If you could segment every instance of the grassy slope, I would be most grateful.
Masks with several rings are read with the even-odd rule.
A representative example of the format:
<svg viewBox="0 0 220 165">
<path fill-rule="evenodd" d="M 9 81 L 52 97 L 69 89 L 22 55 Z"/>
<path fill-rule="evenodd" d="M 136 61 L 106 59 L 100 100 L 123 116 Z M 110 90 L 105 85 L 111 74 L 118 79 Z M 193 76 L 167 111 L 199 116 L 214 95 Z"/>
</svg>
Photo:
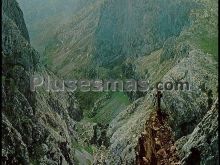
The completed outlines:
<svg viewBox="0 0 220 165">
<path fill-rule="evenodd" d="M 97 114 L 92 120 L 97 123 L 101 123 L 105 124 L 109 123 L 122 111 L 127 107 L 130 103 L 128 96 L 123 93 L 119 92 L 115 93 L 113 93 L 113 95 L 111 97 L 105 104 L 101 109 L 99 109 Z"/>
<path fill-rule="evenodd" d="M 198 1 L 203 7 L 193 10 L 191 13 L 192 22 L 192 26 L 181 36 L 184 40 L 188 40 L 192 43 L 191 44 L 197 47 L 206 53 L 212 54 L 217 61 L 218 57 L 218 9 L 217 0 L 200 0 Z"/>
</svg>

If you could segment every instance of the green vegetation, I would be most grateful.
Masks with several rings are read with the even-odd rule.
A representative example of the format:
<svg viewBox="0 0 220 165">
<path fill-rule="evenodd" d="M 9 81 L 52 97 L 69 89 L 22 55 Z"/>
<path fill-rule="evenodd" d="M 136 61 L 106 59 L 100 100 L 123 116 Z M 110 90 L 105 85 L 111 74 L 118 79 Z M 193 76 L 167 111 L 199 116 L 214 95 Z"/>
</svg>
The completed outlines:
<svg viewBox="0 0 220 165">
<path fill-rule="evenodd" d="M 218 7 L 214 5 L 217 1 L 216 0 L 208 1 L 204 0 L 200 0 L 200 4 L 201 3 L 203 7 L 199 7 L 199 8 L 194 10 L 191 12 L 193 23 L 191 27 L 189 28 L 188 32 L 191 33 L 190 40 L 192 44 L 194 44 L 200 49 L 206 53 L 213 55 L 213 56 L 217 61 L 218 59 L 218 30 L 217 32 L 218 26 Z"/>
<path fill-rule="evenodd" d="M 72 144 L 72 148 L 73 148 L 81 152 L 83 152 L 83 150 L 84 150 L 89 153 L 92 154 L 93 154 L 94 151 L 92 145 L 81 145 L 76 141 L 73 140 Z"/>
<path fill-rule="evenodd" d="M 93 147 L 90 145 L 86 146 L 84 148 L 88 153 L 93 154 Z"/>
<path fill-rule="evenodd" d="M 212 54 L 217 61 L 218 59 L 218 40 L 217 36 L 212 38 L 207 37 L 205 36 L 201 36 L 198 41 L 198 44 L 200 48 L 201 49 L 206 53 Z"/>
<path fill-rule="evenodd" d="M 113 93 L 111 97 L 105 104 L 101 109 L 98 109 L 97 114 L 91 119 L 95 122 L 98 123 L 107 124 L 113 119 L 123 110 L 127 107 L 130 103 L 129 99 L 127 95 L 121 92 L 116 92 L 118 93 Z"/>
<path fill-rule="evenodd" d="M 85 117 L 86 115 L 91 108 L 92 110 L 93 105 L 94 107 L 94 102 L 103 95 L 105 94 L 98 92 L 77 92 L 76 95 L 77 99 L 78 98 L 80 106 L 80 109 L 83 110 Z"/>
<path fill-rule="evenodd" d="M 148 93 L 98 92 L 86 92 L 64 93 L 47 92 L 43 89 L 31 94 L 27 81 L 32 73 L 36 72 L 44 76 L 50 75 L 55 78 L 76 80 L 91 79 L 109 80 L 144 79 L 149 80 L 151 86 L 162 80 L 187 80 L 196 90 L 180 93 L 175 91 L 164 92 L 164 102 L 171 112 L 172 128 L 177 137 L 183 134 L 191 138 L 190 131 L 185 132 L 182 128 L 186 130 L 193 128 L 208 110 L 212 107 L 216 97 L 215 91 L 217 79 L 217 63 L 212 56 L 217 60 L 218 49 L 217 24 L 217 5 L 213 2 L 218 0 L 160 0 L 156 1 L 152 0 L 135 1 L 131 0 L 69 0 L 65 2 L 58 0 L 19 0 L 24 9 L 24 14 L 26 18 L 30 32 L 31 42 L 43 54 L 38 64 L 39 53 L 32 49 L 23 19 L 23 15 L 16 3 L 8 3 L 16 0 L 4 0 L 9 7 L 3 21 L 3 46 L 4 62 L 2 82 L 4 111 L 3 116 L 4 124 L 3 128 L 5 132 L 3 144 L 4 148 L 4 157 L 19 160 L 27 160 L 27 164 L 38 164 L 50 161 L 50 164 L 56 164 L 62 154 L 69 163 L 67 155 L 71 155 L 71 160 L 76 164 L 92 164 L 93 156 L 98 159 L 103 156 L 111 165 L 119 157 L 122 164 L 121 158 L 131 161 L 134 157 L 134 148 L 138 136 L 143 130 L 149 112 L 153 108 L 152 101 L 154 91 Z M 216 140 L 208 135 L 208 142 Z M 101 144 L 106 146 L 106 152 L 103 147 L 99 148 Z M 39 72 L 37 67 L 42 68 Z M 75 6 L 76 2 L 80 6 Z M 202 88 L 201 92 L 197 89 Z M 208 150 L 207 154 L 211 156 Z M 200 83 L 201 87 L 197 88 Z"/>
<path fill-rule="evenodd" d="M 33 159 L 34 160 L 30 160 L 30 163 L 33 165 L 39 165 L 41 163 L 37 160 Z"/>
</svg>

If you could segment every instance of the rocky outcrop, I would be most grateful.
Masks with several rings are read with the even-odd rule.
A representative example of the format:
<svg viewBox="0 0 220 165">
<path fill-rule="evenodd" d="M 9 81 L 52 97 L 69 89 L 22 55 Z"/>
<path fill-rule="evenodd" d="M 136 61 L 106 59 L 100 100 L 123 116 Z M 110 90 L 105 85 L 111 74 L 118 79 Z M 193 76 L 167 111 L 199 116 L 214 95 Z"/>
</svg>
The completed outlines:
<svg viewBox="0 0 220 165">
<path fill-rule="evenodd" d="M 190 87 L 188 91 L 185 85 L 183 90 L 179 89 L 167 90 L 163 90 L 162 108 L 169 116 L 169 125 L 174 133 L 175 141 L 182 137 L 192 133 L 193 131 L 202 120 L 209 109 L 210 95 L 213 101 L 217 94 L 216 92 L 217 76 L 217 63 L 210 54 L 205 54 L 200 50 L 194 48 L 183 56 L 180 56 L 175 60 L 170 61 L 166 60 L 162 62 L 158 60 L 163 51 L 158 51 L 147 57 L 143 57 L 144 62 L 141 67 L 144 67 L 150 71 L 149 80 L 155 83 L 159 81 L 166 83 L 171 81 L 174 86 L 176 82 L 188 82 Z M 133 103 L 133 105 L 122 112 L 111 122 L 108 131 L 108 135 L 110 138 L 110 144 L 108 157 L 106 162 L 110 164 L 134 164 L 135 156 L 135 143 L 138 144 L 138 139 L 140 135 L 144 130 L 144 128 L 150 126 L 145 124 L 146 120 L 148 120 L 151 113 L 155 108 L 153 105 L 153 98 L 155 91 L 151 91 L 143 98 L 139 99 L 139 101 Z M 213 96 L 208 94 L 211 89 Z M 209 132 L 206 132 L 206 136 L 209 136 Z M 138 71 L 140 66 L 137 66 Z"/>
<path fill-rule="evenodd" d="M 202 120 L 196 127 L 191 134 L 188 135 L 183 137 L 176 142 L 180 152 L 181 158 L 182 156 L 182 164 L 185 165 L 195 164 L 195 165 L 199 164 L 204 165 L 215 165 L 219 164 L 219 158 L 218 160 L 219 155 L 218 140 L 218 103 L 218 98 L 212 107 L 207 113 Z"/>
<path fill-rule="evenodd" d="M 29 157 L 29 156 L 26 144 L 24 143 L 22 139 L 22 135 L 16 130 L 8 120 L 4 114 L 3 113 L 2 120 L 3 118 L 2 127 L 3 136 L 2 139 L 3 139 L 2 144 L 3 147 L 2 152 L 2 158 L 1 160 L 3 164 L 19 164 L 17 163 L 27 164 L 30 162 Z"/>
<path fill-rule="evenodd" d="M 120 165 L 127 164 L 135 164 L 136 156 L 136 151 L 135 149 L 138 143 L 138 139 L 140 134 L 144 129 L 146 120 L 150 115 L 152 111 L 151 105 L 149 104 L 150 98 L 148 97 L 147 96 L 146 100 L 142 98 L 137 100 L 123 111 L 114 119 L 112 121 L 109 126 L 108 130 L 107 135 L 110 139 L 110 145 L 109 145 L 107 154 L 106 159 L 103 161 L 108 164 L 122 164 Z"/>
<path fill-rule="evenodd" d="M 141 136 L 138 140 L 138 144 L 136 150 L 136 164 L 139 165 L 158 165 L 162 164 L 167 165 L 171 165 L 180 164 L 179 157 L 176 147 L 174 144 L 175 140 L 174 139 L 172 130 L 170 127 L 168 121 L 167 123 L 168 115 L 164 113 L 163 112 L 162 114 L 160 110 L 157 110 L 157 112 L 153 112 L 150 116 L 149 120 L 147 121 L 145 130 L 141 134 Z"/>
<path fill-rule="evenodd" d="M 97 124 L 93 126 L 93 129 L 94 131 L 92 139 L 91 138 L 90 143 L 98 146 L 99 147 L 103 145 L 103 146 L 108 147 L 109 145 L 109 140 L 107 136 L 107 131 L 108 125 Z"/>
<path fill-rule="evenodd" d="M 38 53 L 32 48 L 28 40 L 28 34 L 22 17 L 22 13 L 14 0 L 4 1 L 3 3 L 3 76 L 2 80 L 3 108 L 3 119 L 2 164 L 90 164 L 105 164 L 132 165 L 136 163 L 137 157 L 136 148 L 138 144 L 145 145 L 148 161 L 154 162 L 156 156 L 158 162 L 169 161 L 165 155 L 168 151 L 175 150 L 174 155 L 176 155 L 176 148 L 171 146 L 175 141 L 183 164 L 217 164 L 218 150 L 216 146 L 218 138 L 217 133 L 217 120 L 218 114 L 213 101 L 216 97 L 217 71 L 218 64 L 209 49 L 198 41 L 193 40 L 188 36 L 194 34 L 194 30 L 200 28 L 200 14 L 191 9 L 195 3 L 183 1 L 150 1 L 140 0 L 136 2 L 130 0 L 110 1 L 97 0 L 94 4 L 83 10 L 75 16 L 73 22 L 66 24 L 64 28 L 58 31 L 53 42 L 46 50 L 52 60 L 52 69 L 65 77 L 96 78 L 108 78 L 112 75 L 118 77 L 136 74 L 149 79 L 153 86 L 156 82 L 169 82 L 174 84 L 179 81 L 189 82 L 190 90 L 167 90 L 163 92 L 162 109 L 169 117 L 166 123 L 165 132 L 156 131 L 155 137 L 150 132 L 149 121 L 156 122 L 150 118 L 155 110 L 153 103 L 155 91 L 150 91 L 131 103 L 127 108 L 108 120 L 109 125 L 98 124 L 91 121 L 81 120 L 83 115 L 76 97 L 73 93 L 64 92 L 58 93 L 46 91 L 40 88 L 33 94 L 29 88 L 30 84 L 29 79 L 31 74 L 38 74 L 43 77 L 50 76 L 57 79 L 56 75 L 41 65 Z M 164 145 L 158 150 L 149 146 L 159 143 L 159 138 L 163 140 L 161 133 L 167 133 L 171 144 L 163 151 Z M 108 102 L 109 98 L 103 97 L 94 104 L 92 116 L 96 115 L 98 109 L 103 106 L 102 102 Z M 138 143 L 143 130 L 145 139 L 146 131 L 151 140 Z M 118 71 L 123 70 L 121 60 L 129 65 L 124 68 L 125 74 L 121 75 Z M 205 21 L 211 15 L 202 13 L 201 20 Z M 194 12 L 196 20 L 187 15 Z M 214 16 L 215 12 L 211 6 L 210 11 Z M 94 67 L 94 61 L 98 63 L 98 67 Z M 210 28 L 213 36 L 216 32 Z M 176 158 L 171 153 L 169 158 Z M 112 64 L 117 65 L 111 70 Z M 198 0 L 202 2 L 209 3 L 204 0 Z M 171 161 L 177 162 L 177 158 Z M 185 25 L 191 26 L 187 29 Z M 158 9 L 155 13 L 154 8 Z"/>
<path fill-rule="evenodd" d="M 194 51 L 190 51 L 188 57 L 184 58 L 174 67 L 165 75 L 161 82 L 173 82 L 174 87 L 176 82 L 187 82 L 189 86 L 189 90 L 173 90 L 169 91 L 169 90 L 164 91 L 164 109 L 167 109 L 171 115 L 172 118 L 170 118 L 172 127 L 175 131 L 175 135 L 177 139 L 188 134 L 192 132 L 196 125 L 199 123 L 210 107 L 208 102 L 209 98 L 207 91 L 211 90 L 215 98 L 217 91 L 217 85 L 216 87 L 217 79 L 217 64 L 210 55 L 206 55 L 202 52 L 197 50 L 192 50 Z M 202 89 L 202 84 L 206 84 L 206 89 Z M 187 85 L 185 83 L 184 88 L 186 89 Z M 211 77 L 207 76 L 211 74 L 213 75 Z"/>
<path fill-rule="evenodd" d="M 163 109 L 169 116 L 169 124 L 175 137 L 174 141 L 175 141 L 182 137 L 192 133 L 195 128 L 201 121 L 209 109 L 207 90 L 202 90 L 201 84 L 206 84 L 206 87 L 213 91 L 213 99 L 216 95 L 217 71 L 217 64 L 212 57 L 197 50 L 189 52 L 190 57 L 184 57 L 180 62 L 176 62 L 173 67 L 162 76 L 161 82 L 174 82 L 178 80 L 185 82 L 189 82 L 190 86 L 190 90 L 165 90 L 163 93 L 162 105 Z M 138 144 L 138 139 L 141 133 L 144 132 L 144 127 L 148 127 L 150 125 L 145 125 L 146 120 L 149 120 L 150 113 L 156 108 L 153 105 L 153 96 L 155 91 L 152 91 L 145 96 L 145 98 L 140 98 L 139 102 L 134 102 L 133 105 L 122 112 L 111 122 L 108 131 L 108 135 L 110 139 L 109 156 L 106 162 L 116 164 L 133 164 L 135 157 L 135 143 Z M 157 73 L 151 72 L 150 79 L 152 80 L 159 77 L 154 76 L 162 74 L 160 68 L 157 67 Z M 156 61 L 152 65 L 158 66 L 156 63 L 160 63 L 160 60 Z M 151 56 L 148 56 L 149 60 L 153 60 Z M 205 75 L 212 75 L 210 79 Z M 206 136 L 210 135 L 207 131 Z M 165 68 L 162 63 L 161 67 Z M 188 74 L 184 73 L 188 70 Z M 195 68 L 190 68 L 191 65 Z M 193 64 L 189 65 L 191 61 Z M 155 54 L 152 55 L 156 58 Z"/>
<path fill-rule="evenodd" d="M 150 1 L 141 0 L 137 2 L 126 0 L 118 1 L 114 0 L 94 5 L 92 9 L 79 15 L 72 24 L 69 24 L 65 30 L 59 32 L 54 45 L 59 45 L 47 49 L 52 51 L 53 63 L 59 63 L 58 67 L 54 69 L 67 76 L 72 76 L 71 73 L 76 73 L 80 78 L 88 76 L 88 70 L 96 73 L 93 78 L 102 77 L 108 77 L 119 75 L 120 78 L 124 76 L 119 69 L 123 62 L 130 63 L 136 66 L 131 70 L 141 77 L 147 77 L 153 87 L 158 82 L 170 82 L 174 84 L 178 82 L 188 82 L 190 90 L 166 90 L 163 94 L 162 108 L 169 116 L 168 124 L 174 135 L 174 141 L 191 134 L 202 120 L 212 104 L 213 100 L 216 96 L 217 72 L 218 62 L 213 58 L 214 54 L 210 53 L 200 36 L 213 36 L 217 34 L 213 29 L 217 25 L 214 20 L 217 14 L 216 9 L 217 3 L 203 0 L 195 1 Z M 100 164 L 135 164 L 136 155 L 135 150 L 140 135 L 147 126 L 145 124 L 154 108 L 153 103 L 153 96 L 156 91 L 150 91 L 143 97 L 135 101 L 126 108 L 111 121 L 107 130 L 107 137 L 111 140 L 108 148 L 101 151 L 103 158 Z M 98 70 L 94 69 L 94 61 L 99 65 Z M 83 70 L 78 68 L 84 68 L 85 74 L 77 74 Z M 105 68 L 111 68 L 110 71 Z M 211 49 L 214 44 L 210 45 Z M 208 40 L 213 41 L 209 37 Z"/>
<path fill-rule="evenodd" d="M 3 70 L 2 89 L 3 109 L 2 113 L 3 119 L 2 131 L 3 135 L 2 144 L 2 164 L 70 164 L 76 164 L 81 157 L 79 159 L 78 155 L 90 155 L 89 153 L 83 150 L 79 151 L 74 147 L 77 142 L 77 133 L 75 130 L 76 118 L 83 118 L 74 95 L 66 92 L 56 93 L 50 93 L 41 88 L 35 92 L 31 92 L 30 87 L 30 79 L 33 74 L 37 74 L 43 77 L 49 76 L 58 79 L 54 74 L 46 69 L 40 62 L 38 53 L 30 46 L 28 35 L 21 10 L 15 0 L 3 0 L 3 34 L 2 38 L 3 56 Z M 92 158 L 88 156 L 87 162 L 91 162 Z"/>
<path fill-rule="evenodd" d="M 27 41 L 29 42 L 30 41 L 29 36 L 25 22 L 24 23 L 23 13 L 18 5 L 17 1 L 13 0 L 4 0 L 2 1 L 3 11 L 3 15 L 7 15 L 12 21 L 13 22 L 14 22 L 20 31 L 22 35 L 26 40 Z"/>
</svg>

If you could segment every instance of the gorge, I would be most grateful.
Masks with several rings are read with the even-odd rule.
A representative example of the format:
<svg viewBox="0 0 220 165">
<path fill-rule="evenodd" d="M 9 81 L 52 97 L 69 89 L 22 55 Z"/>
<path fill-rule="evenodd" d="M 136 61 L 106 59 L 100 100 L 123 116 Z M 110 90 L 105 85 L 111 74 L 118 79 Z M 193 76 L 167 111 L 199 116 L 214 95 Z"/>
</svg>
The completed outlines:
<svg viewBox="0 0 220 165">
<path fill-rule="evenodd" d="M 158 165 L 162 164 L 169 165 L 175 164 L 192 165 L 219 165 L 218 136 L 218 42 L 218 0 L 212 0 L 80 0 L 51 1 L 47 0 L 2 0 L 2 7 L 2 134 L 2 164 L 47 165 L 73 164 L 86 165 Z M 35 91 L 31 91 L 30 77 L 36 74 L 45 79 L 49 76 L 55 80 L 137 80 L 149 80 L 151 89 L 157 82 L 188 82 L 191 90 L 162 90 L 163 95 L 161 103 L 161 110 L 166 117 L 162 120 L 156 112 L 156 106 L 154 102 L 156 89 L 148 91 L 120 91 L 98 92 L 91 91 L 85 92 L 79 91 L 49 92 L 42 87 Z"/>
</svg>

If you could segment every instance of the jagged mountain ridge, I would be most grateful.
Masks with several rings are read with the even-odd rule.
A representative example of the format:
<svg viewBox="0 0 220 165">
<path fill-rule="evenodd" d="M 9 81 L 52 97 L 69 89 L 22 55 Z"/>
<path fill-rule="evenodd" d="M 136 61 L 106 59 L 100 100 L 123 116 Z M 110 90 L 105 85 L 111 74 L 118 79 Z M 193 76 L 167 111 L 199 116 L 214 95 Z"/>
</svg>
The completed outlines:
<svg viewBox="0 0 220 165">
<path fill-rule="evenodd" d="M 132 63 L 135 67 L 133 68 L 135 73 L 148 78 L 152 84 L 161 81 L 170 81 L 174 82 L 180 80 L 189 82 L 192 85 L 193 91 L 165 91 L 163 108 L 169 115 L 170 125 L 177 140 L 191 134 L 206 113 L 210 108 L 208 91 L 212 91 L 212 100 L 216 99 L 217 70 L 216 53 L 218 49 L 216 48 L 217 44 L 216 36 L 217 32 L 217 1 L 192 1 L 190 3 L 179 1 L 161 4 L 161 8 L 168 12 L 164 16 L 161 12 L 154 15 L 156 20 L 150 14 L 145 17 L 140 16 L 148 6 L 144 3 L 150 3 L 152 8 L 156 7 L 160 1 L 135 1 L 113 1 L 105 2 L 90 12 L 84 12 L 86 17 L 79 17 L 63 31 L 58 31 L 56 38 L 56 46 L 51 47 L 49 54 L 53 64 L 59 63 L 59 67 L 51 67 L 65 77 L 76 77 L 81 70 L 86 73 L 94 69 L 94 58 L 98 66 L 95 70 L 100 78 L 104 75 L 109 74 L 108 68 L 111 61 L 113 68 L 109 75 L 119 72 L 120 76 L 120 70 L 114 69 L 122 64 L 116 60 L 126 63 Z M 135 160 L 135 148 L 138 143 L 138 138 L 140 134 L 144 129 L 146 121 L 153 110 L 152 99 L 153 92 L 150 92 L 143 98 L 136 101 L 118 115 L 109 124 L 107 135 L 110 140 L 110 146 L 105 149 L 101 149 L 98 157 L 95 162 L 111 164 L 134 164 Z M 196 160 L 203 164 L 210 161 L 215 164 L 218 151 L 212 153 L 211 158 L 201 154 L 202 159 Z M 166 9 L 167 4 L 170 8 L 178 11 L 182 9 L 179 5 L 183 3 L 187 9 L 183 7 L 182 15 L 178 15 L 176 19 L 172 19 L 172 10 Z M 152 27 L 148 27 L 142 21 L 142 17 L 151 22 Z M 87 18 L 92 18 L 93 24 L 88 24 L 93 26 L 88 26 L 87 22 Z M 86 50 L 82 45 L 86 40 Z M 87 77 L 80 73 L 78 77 Z M 183 153 L 181 159 L 188 156 Z M 217 135 L 212 134 L 212 138 L 215 139 Z M 161 13 L 162 20 L 158 19 Z M 150 34 L 153 36 L 147 36 L 143 34 Z M 199 151 L 204 150 L 200 147 Z M 215 145 L 214 141 L 211 146 Z M 102 160 L 98 161 L 101 156 Z M 92 31 L 87 30 L 92 28 Z M 165 21 L 163 25 L 163 18 Z"/>
<path fill-rule="evenodd" d="M 2 105 L 3 109 L 2 114 L 2 131 L 3 135 L 2 140 L 2 147 L 1 164 L 22 164 L 26 165 L 33 164 L 56 164 L 60 163 L 69 164 L 76 164 L 80 159 L 80 164 L 88 163 L 92 161 L 92 157 L 90 153 L 82 148 L 78 149 L 75 148 L 78 138 L 78 134 L 75 129 L 76 120 L 80 119 L 82 115 L 80 112 L 76 98 L 73 93 L 63 93 L 59 94 L 55 93 L 49 93 L 42 89 L 34 93 L 30 91 L 30 79 L 33 74 L 37 74 L 45 77 L 49 76 L 57 78 L 53 73 L 45 68 L 40 62 L 40 56 L 35 49 L 33 49 L 29 42 L 28 34 L 25 23 L 24 24 L 23 14 L 15 0 L 4 0 L 3 5 L 2 48 L 3 48 L 2 79 Z"/>
<path fill-rule="evenodd" d="M 9 18 L 13 19 L 12 20 L 18 27 L 22 33 L 22 34 L 26 39 L 27 41 L 31 40 L 29 39 L 29 35 L 27 29 L 27 28 L 24 22 L 23 13 L 19 7 L 18 6 L 18 5 L 16 1 L 3 1 L 3 3 L 2 4 L 4 13 L 2 14 L 6 14 Z M 19 15 L 14 15 L 14 13 L 18 14 Z"/>
<path fill-rule="evenodd" d="M 216 5 L 205 1 L 201 1 L 205 7 L 200 12 L 195 12 L 197 17 L 190 27 L 182 31 L 180 36 L 169 38 L 160 50 L 154 51 L 149 55 L 133 59 L 132 64 L 136 66 L 135 72 L 147 77 L 153 82 L 162 81 L 175 81 L 180 79 L 189 81 L 193 87 L 193 91 L 168 91 L 164 93 L 164 99 L 163 110 L 170 114 L 170 125 L 178 143 L 180 142 L 179 152 L 183 163 L 192 162 L 191 158 L 194 153 L 196 147 L 196 153 L 200 153 L 200 159 L 194 160 L 198 163 L 205 164 L 209 163 L 215 165 L 218 155 L 218 148 L 215 148 L 216 142 L 218 138 L 216 129 L 217 125 L 216 120 L 217 115 L 216 110 L 208 112 L 210 105 L 209 90 L 213 92 L 212 100 L 216 99 L 217 69 L 217 63 L 213 53 L 205 47 L 203 47 L 195 41 L 190 39 L 196 37 L 192 35 L 201 28 L 202 22 L 209 18 L 213 19 L 216 14 Z M 49 95 L 42 90 L 34 96 L 35 98 L 29 100 L 23 99 L 29 95 L 28 89 L 23 86 L 20 82 L 16 82 L 16 86 L 20 86 L 18 91 L 15 95 L 5 92 L 5 98 L 9 96 L 18 100 L 19 110 L 23 117 L 13 111 L 11 113 L 13 117 L 19 117 L 20 121 L 16 123 L 12 123 L 17 120 L 10 119 L 8 114 L 3 114 L 4 122 L 3 132 L 7 132 L 5 138 L 12 137 L 12 144 L 18 140 L 22 147 L 17 148 L 13 146 L 11 151 L 7 146 L 11 145 L 7 141 L 3 141 L 4 151 L 4 161 L 12 161 L 15 156 L 15 161 L 22 161 L 23 163 L 44 164 L 55 164 L 61 161 L 60 155 L 65 163 L 69 160 L 65 150 L 70 148 L 71 154 L 72 162 L 82 164 L 91 164 L 92 156 L 80 148 L 75 144 L 77 138 L 82 143 L 90 141 L 95 134 L 92 127 L 95 124 L 84 120 L 78 123 L 72 119 L 78 115 L 70 112 L 78 112 L 77 103 L 72 103 L 68 100 L 77 101 L 74 97 L 66 93 L 63 95 Z M 100 151 L 94 154 L 94 162 L 101 164 L 134 164 L 136 155 L 135 150 L 139 136 L 146 126 L 145 124 L 154 108 L 152 104 L 153 92 L 135 101 L 129 106 L 120 112 L 115 118 L 110 120 L 109 126 L 103 130 L 99 130 L 99 126 L 97 132 L 98 137 L 93 141 L 105 141 L 106 136 L 110 139 L 109 144 L 105 147 L 101 146 Z M 86 12 L 82 11 L 77 19 L 65 29 L 57 32 L 58 39 L 55 47 L 49 48 L 53 52 L 58 52 L 55 56 L 62 55 L 59 59 L 53 59 L 54 70 L 58 71 L 61 68 L 61 76 L 74 76 L 77 70 L 72 69 L 73 64 L 78 64 L 75 68 L 79 70 L 83 66 L 94 67 L 87 64 L 91 57 L 88 52 L 93 52 L 93 44 L 96 38 L 89 35 L 96 33 L 97 21 L 99 18 L 100 4 L 102 7 L 102 0 Z M 213 21 L 211 25 L 207 24 L 207 29 L 202 29 L 206 32 L 208 32 L 207 36 L 216 36 L 215 27 L 217 23 Z M 32 116 L 30 120 L 26 121 L 32 114 L 30 105 L 36 100 L 36 108 L 37 120 Z M 33 142 L 31 133 L 34 133 L 38 142 L 33 154 L 31 150 Z M 205 131 L 197 131 L 198 127 L 205 128 L 208 122 L 211 126 L 211 135 Z M 25 51 L 29 50 L 29 46 L 24 40 L 24 51 L 20 53 L 22 57 L 29 56 Z M 77 132 L 74 127 L 79 124 L 83 127 L 83 133 L 77 137 Z M 66 139 L 69 144 L 63 150 L 57 145 L 63 141 L 65 145 Z M 69 61 L 70 57 L 72 59 L 67 68 L 61 64 L 63 60 Z M 14 48 L 16 46 L 5 43 L 6 48 L 4 52 L 10 52 L 10 46 Z M 55 76 L 50 71 L 44 71 L 40 74 Z M 25 68 L 30 68 L 25 64 L 31 64 L 36 62 L 29 61 L 25 63 L 21 60 Z M 46 143 L 42 143 L 41 139 L 48 135 Z M 35 160 L 34 154 L 40 157 L 40 162 Z M 200 136 L 207 137 L 208 147 L 205 138 L 200 141 Z M 19 104 L 25 102 L 28 108 L 24 108 L 24 104 Z M 12 49 L 11 54 L 18 55 Z M 88 158 L 89 161 L 84 161 L 84 157 Z M 86 61 L 82 66 L 80 61 Z M 10 66 L 5 66 L 5 68 L 15 68 Z M 4 102 L 9 103 L 7 99 L 3 99 Z M 27 127 L 33 131 L 27 132 Z M 15 37 L 20 41 L 21 36 Z M 14 24 L 12 20 L 12 27 L 9 28 L 14 28 Z M 21 151 L 25 154 L 16 154 Z M 83 30 L 80 28 L 87 24 Z M 102 136 L 103 131 L 108 132 Z M 22 88 L 26 91 L 19 92 Z M 59 52 L 67 52 L 65 55 Z M 84 54 L 89 60 L 85 60 Z M 12 108 L 8 104 L 6 108 Z M 74 109 L 74 111 L 68 111 L 68 109 Z M 61 131 L 65 135 L 59 135 Z M 87 133 L 92 135 L 85 137 Z M 19 28 L 16 33 L 20 34 Z M 107 115 L 104 110 L 103 116 Z M 37 131 L 35 126 L 40 127 Z M 85 41 L 87 48 L 84 48 Z M 27 79 L 28 75 L 23 77 Z M 7 20 L 4 24 L 8 24 Z M 22 46 L 18 45 L 18 49 Z M 72 74 L 68 75 L 72 70 Z M 17 59 L 17 56 L 12 58 Z"/>
</svg>

